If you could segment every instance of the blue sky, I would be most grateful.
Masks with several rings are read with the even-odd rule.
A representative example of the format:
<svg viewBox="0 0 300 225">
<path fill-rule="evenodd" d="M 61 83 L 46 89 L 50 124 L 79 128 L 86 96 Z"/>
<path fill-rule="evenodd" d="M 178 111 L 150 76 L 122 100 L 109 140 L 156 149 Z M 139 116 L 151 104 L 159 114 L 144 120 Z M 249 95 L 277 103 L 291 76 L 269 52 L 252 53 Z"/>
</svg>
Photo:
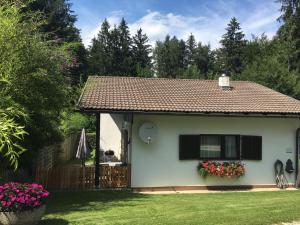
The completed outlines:
<svg viewBox="0 0 300 225">
<path fill-rule="evenodd" d="M 251 34 L 259 35 L 265 33 L 268 37 L 272 37 L 276 32 L 279 26 L 277 19 L 281 13 L 279 11 L 280 5 L 273 0 L 159 0 L 76 0 L 69 0 L 73 4 L 72 9 L 78 17 L 77 26 L 81 31 L 83 41 L 86 46 L 90 45 L 90 41 L 98 32 L 102 22 L 106 17 L 112 25 L 118 24 L 123 16 L 128 23 L 132 35 L 141 27 L 148 36 L 152 45 L 157 40 L 163 40 L 166 34 L 175 35 L 179 38 L 186 38 L 190 33 L 194 34 L 197 40 L 206 44 L 210 43 L 213 48 L 218 47 L 221 36 L 225 33 L 225 29 L 231 17 L 235 16 L 241 24 L 241 26 L 248 39 L 251 38 Z"/>
</svg>

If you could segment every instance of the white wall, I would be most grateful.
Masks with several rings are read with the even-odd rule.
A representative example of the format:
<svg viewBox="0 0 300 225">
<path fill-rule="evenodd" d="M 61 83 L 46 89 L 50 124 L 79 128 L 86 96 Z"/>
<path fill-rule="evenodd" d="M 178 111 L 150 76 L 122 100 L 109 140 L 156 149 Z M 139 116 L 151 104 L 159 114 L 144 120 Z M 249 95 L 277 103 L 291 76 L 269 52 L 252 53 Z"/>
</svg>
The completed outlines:
<svg viewBox="0 0 300 225">
<path fill-rule="evenodd" d="M 121 131 L 123 120 L 123 115 L 119 114 L 106 114 L 102 113 L 100 119 L 100 149 L 104 151 L 113 150 L 117 158 L 120 159 L 121 151 Z"/>
<path fill-rule="evenodd" d="M 274 184 L 274 163 L 278 158 L 285 164 L 286 160 L 291 158 L 295 168 L 295 134 L 296 130 L 299 125 L 299 119 L 289 118 L 265 118 L 243 117 L 212 117 L 180 116 L 158 115 L 134 115 L 133 121 L 132 164 L 132 187 L 157 187 L 168 186 L 233 185 L 251 185 Z M 179 134 L 228 134 L 257 135 L 262 136 L 262 160 L 258 161 L 244 161 L 246 170 L 245 176 L 240 178 L 228 178 L 208 177 L 205 179 L 199 176 L 196 169 L 199 162 L 198 160 L 179 160 Z M 150 122 L 156 123 L 158 130 L 158 139 L 149 145 L 142 142 L 138 136 L 138 127 L 144 122 Z M 288 177 L 290 183 L 294 183 L 294 173 Z"/>
</svg>

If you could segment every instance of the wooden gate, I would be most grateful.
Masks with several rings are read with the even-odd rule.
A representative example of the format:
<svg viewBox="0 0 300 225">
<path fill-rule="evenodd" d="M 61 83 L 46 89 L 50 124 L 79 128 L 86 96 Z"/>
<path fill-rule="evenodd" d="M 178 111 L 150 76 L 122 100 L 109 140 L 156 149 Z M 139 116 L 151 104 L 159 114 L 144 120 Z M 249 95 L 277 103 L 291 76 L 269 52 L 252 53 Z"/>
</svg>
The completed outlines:
<svg viewBox="0 0 300 225">
<path fill-rule="evenodd" d="M 95 176 L 95 168 L 91 166 L 84 167 L 78 166 L 59 166 L 50 169 L 46 169 L 38 168 L 36 172 L 36 182 L 43 185 L 48 189 L 91 189 L 95 188 L 94 184 Z M 130 188 L 130 173 L 131 175 L 130 165 L 126 166 L 112 166 L 104 165 L 100 167 L 100 188 L 112 189 L 119 188 Z"/>
</svg>

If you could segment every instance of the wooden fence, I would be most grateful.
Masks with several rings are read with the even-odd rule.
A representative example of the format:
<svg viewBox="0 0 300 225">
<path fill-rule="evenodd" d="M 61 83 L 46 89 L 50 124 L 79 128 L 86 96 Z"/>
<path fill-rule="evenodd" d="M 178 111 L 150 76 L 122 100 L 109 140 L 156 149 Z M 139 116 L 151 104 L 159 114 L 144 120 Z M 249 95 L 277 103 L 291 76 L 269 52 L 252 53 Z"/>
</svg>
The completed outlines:
<svg viewBox="0 0 300 225">
<path fill-rule="evenodd" d="M 95 176 L 95 172 L 94 167 L 89 166 L 84 168 L 80 166 L 61 166 L 48 169 L 38 168 L 36 174 L 36 182 L 42 184 L 48 189 L 90 189 L 95 188 L 94 183 Z M 100 188 L 125 188 L 130 187 L 130 166 L 108 166 L 100 166 Z"/>
<path fill-rule="evenodd" d="M 31 182 L 33 181 L 32 178 L 33 177 L 31 173 L 27 170 L 22 168 L 18 168 L 18 170 L 14 171 L 13 169 L 5 168 L 1 168 L 0 166 L 0 184 L 6 182 Z"/>
</svg>

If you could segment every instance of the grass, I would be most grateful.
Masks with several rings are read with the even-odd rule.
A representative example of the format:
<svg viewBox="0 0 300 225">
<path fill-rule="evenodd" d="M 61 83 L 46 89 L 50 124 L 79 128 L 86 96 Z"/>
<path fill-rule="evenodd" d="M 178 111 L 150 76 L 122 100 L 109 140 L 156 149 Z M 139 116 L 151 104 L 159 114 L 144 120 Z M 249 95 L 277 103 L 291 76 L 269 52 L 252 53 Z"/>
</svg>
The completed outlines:
<svg viewBox="0 0 300 225">
<path fill-rule="evenodd" d="M 216 225 L 214 224 L 223 225 L 244 225 L 248 224 L 259 225 L 273 224 L 296 220 L 300 220 L 300 191 L 258 192 L 233 192 L 198 194 L 147 195 L 139 194 L 129 192 L 107 191 L 71 191 L 53 193 L 47 205 L 47 213 L 40 225 L 99 225 L 97 224 L 110 225 L 126 224 L 131 225 L 177 225 L 181 224 L 188 225 Z"/>
</svg>

